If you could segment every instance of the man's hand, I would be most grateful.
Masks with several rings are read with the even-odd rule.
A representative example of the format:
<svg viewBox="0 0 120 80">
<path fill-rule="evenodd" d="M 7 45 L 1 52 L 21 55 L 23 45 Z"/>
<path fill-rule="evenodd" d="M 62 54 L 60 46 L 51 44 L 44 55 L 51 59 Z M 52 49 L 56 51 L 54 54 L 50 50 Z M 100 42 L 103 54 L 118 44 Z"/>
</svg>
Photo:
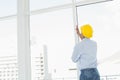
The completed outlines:
<svg viewBox="0 0 120 80">
<path fill-rule="evenodd" d="M 76 25 L 76 31 L 77 35 L 81 38 L 81 40 L 85 37 L 79 32 L 78 25 Z"/>
<path fill-rule="evenodd" d="M 78 25 L 76 25 L 76 32 L 79 37 L 80 35 L 80 31 L 79 33 Z"/>
</svg>

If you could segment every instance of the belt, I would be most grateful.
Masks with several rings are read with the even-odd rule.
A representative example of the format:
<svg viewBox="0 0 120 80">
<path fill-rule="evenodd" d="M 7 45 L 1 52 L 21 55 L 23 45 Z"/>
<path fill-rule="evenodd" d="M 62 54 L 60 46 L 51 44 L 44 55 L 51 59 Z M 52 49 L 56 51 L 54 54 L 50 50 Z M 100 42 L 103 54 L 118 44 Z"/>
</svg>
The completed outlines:
<svg viewBox="0 0 120 80">
<path fill-rule="evenodd" d="M 81 71 L 87 71 L 92 70 L 96 70 L 96 68 L 87 68 L 85 69 L 81 69 Z"/>
</svg>

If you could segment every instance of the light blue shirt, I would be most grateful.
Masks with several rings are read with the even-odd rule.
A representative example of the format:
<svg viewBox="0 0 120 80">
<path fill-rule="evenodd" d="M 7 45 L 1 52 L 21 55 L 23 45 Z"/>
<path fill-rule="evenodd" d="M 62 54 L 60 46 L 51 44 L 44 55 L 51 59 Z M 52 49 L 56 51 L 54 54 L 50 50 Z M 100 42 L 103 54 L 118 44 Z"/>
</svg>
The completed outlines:
<svg viewBox="0 0 120 80">
<path fill-rule="evenodd" d="M 81 71 L 81 69 L 92 68 L 96 68 L 97 66 L 97 45 L 95 41 L 85 38 L 82 40 L 82 41 L 75 45 L 72 56 L 72 61 L 78 64 L 78 67 Z"/>
</svg>

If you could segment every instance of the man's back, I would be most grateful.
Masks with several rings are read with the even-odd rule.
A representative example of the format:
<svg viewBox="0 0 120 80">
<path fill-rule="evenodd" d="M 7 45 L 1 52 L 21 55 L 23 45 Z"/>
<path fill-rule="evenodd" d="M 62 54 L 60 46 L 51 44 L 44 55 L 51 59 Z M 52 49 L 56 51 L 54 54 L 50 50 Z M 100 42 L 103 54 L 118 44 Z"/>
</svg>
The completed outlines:
<svg viewBox="0 0 120 80">
<path fill-rule="evenodd" d="M 78 44 L 82 44 L 83 47 L 82 54 L 80 50 L 77 51 L 79 51 L 79 55 L 80 53 L 81 55 L 78 61 L 79 67 L 81 69 L 92 68 L 96 68 L 97 66 L 97 57 L 96 59 L 97 51 L 97 45 L 95 41 L 85 38 L 85 39 L 81 41 L 82 42 Z M 79 46 L 79 48 L 80 48 L 80 47 Z"/>
</svg>

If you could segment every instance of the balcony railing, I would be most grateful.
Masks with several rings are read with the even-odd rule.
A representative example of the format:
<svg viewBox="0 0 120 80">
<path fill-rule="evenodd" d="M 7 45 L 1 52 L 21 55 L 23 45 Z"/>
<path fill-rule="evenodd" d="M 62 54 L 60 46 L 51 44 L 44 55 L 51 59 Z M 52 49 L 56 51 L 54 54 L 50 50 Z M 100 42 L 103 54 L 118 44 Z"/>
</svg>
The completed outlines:
<svg viewBox="0 0 120 80">
<path fill-rule="evenodd" d="M 106 76 L 102 76 L 101 75 L 100 80 L 120 80 L 120 75 L 104 75 Z M 77 80 L 77 78 L 75 77 L 64 77 L 62 78 L 57 78 L 47 79 L 50 80 Z M 44 80 L 46 79 L 42 79 L 38 78 L 38 79 L 35 80 Z"/>
<path fill-rule="evenodd" d="M 120 80 L 120 75 L 108 75 L 104 76 L 101 76 L 101 79 L 99 80 Z"/>
</svg>

